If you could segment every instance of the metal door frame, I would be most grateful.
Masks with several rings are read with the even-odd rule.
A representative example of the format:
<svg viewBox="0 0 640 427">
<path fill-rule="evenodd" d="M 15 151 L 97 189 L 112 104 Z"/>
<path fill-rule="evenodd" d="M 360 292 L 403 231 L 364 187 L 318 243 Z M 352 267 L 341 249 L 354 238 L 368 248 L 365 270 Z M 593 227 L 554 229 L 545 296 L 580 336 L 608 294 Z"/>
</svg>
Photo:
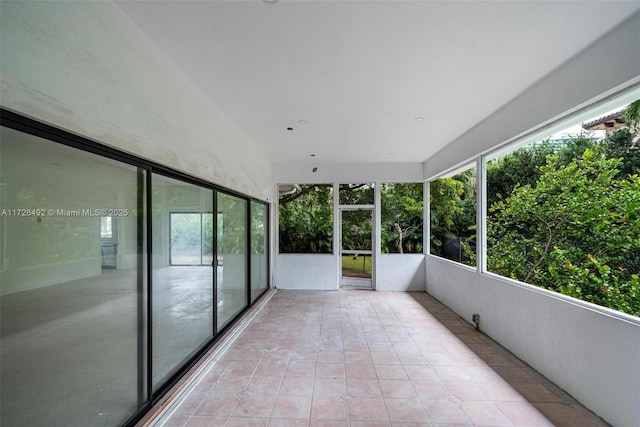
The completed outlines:
<svg viewBox="0 0 640 427">
<path fill-rule="evenodd" d="M 343 205 L 339 207 L 339 240 L 338 244 L 340 269 L 340 288 L 363 289 L 373 290 L 375 281 L 375 238 L 375 205 Z M 359 210 L 371 212 L 371 250 L 360 250 L 356 251 L 350 250 L 343 250 L 342 240 L 343 226 L 343 211 L 357 211 Z M 362 254 L 371 256 L 372 269 L 371 274 L 371 278 L 356 278 L 344 277 L 342 274 L 342 255 Z"/>
</svg>

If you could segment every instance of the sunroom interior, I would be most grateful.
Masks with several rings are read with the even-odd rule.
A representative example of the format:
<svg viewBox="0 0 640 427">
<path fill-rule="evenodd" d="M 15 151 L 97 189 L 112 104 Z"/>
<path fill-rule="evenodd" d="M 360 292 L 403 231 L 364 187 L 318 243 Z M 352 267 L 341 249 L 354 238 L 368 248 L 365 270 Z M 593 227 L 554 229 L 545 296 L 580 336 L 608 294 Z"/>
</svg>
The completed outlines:
<svg viewBox="0 0 640 427">
<path fill-rule="evenodd" d="M 425 292 L 489 337 L 612 426 L 639 425 L 640 365 L 640 318 L 495 274 L 487 269 L 487 161 L 511 149 L 608 114 L 640 99 L 640 2 L 516 2 L 254 1 L 82 2 L 1 2 L 0 29 L 2 132 L 0 142 L 1 179 L 0 194 L 1 398 L 0 425 L 134 425 L 153 411 L 206 355 L 273 294 L 290 292 Z M 464 264 L 430 250 L 430 187 L 434 181 L 473 168 L 477 185 L 474 262 Z M 330 245 L 318 254 L 284 250 L 279 233 L 282 196 L 316 184 L 330 188 Z M 383 191 L 391 184 L 416 184 L 423 185 L 422 240 L 405 253 L 386 253 L 383 240 Z M 370 225 L 367 243 L 357 248 L 343 245 L 348 218 Z M 364 203 L 341 200 L 341 191 L 351 186 L 371 190 Z M 366 275 L 346 278 L 344 258 L 368 264 Z"/>
</svg>

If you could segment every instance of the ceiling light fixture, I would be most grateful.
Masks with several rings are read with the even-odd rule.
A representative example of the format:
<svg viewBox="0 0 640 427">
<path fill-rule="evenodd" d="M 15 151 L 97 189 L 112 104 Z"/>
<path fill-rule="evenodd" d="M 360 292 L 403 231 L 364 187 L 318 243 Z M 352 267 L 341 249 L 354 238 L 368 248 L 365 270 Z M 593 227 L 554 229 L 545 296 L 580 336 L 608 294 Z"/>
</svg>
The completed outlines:
<svg viewBox="0 0 640 427">
<path fill-rule="evenodd" d="M 419 117 L 421 116 L 417 117 L 413 120 L 420 122 L 423 121 L 424 121 L 424 117 Z"/>
<path fill-rule="evenodd" d="M 298 123 L 303 125 L 308 123 L 307 122 L 306 120 L 305 120 L 299 120 Z"/>
</svg>

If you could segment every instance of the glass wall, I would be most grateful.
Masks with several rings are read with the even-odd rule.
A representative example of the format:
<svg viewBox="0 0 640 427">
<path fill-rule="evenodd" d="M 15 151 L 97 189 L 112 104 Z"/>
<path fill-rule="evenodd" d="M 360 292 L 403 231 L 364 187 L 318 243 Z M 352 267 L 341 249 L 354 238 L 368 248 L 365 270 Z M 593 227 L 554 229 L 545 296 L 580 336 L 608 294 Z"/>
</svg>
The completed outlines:
<svg viewBox="0 0 640 427">
<path fill-rule="evenodd" d="M 266 204 L 254 201 L 251 201 L 250 205 L 251 231 L 251 298 L 252 302 L 256 300 L 268 287 L 269 280 L 268 257 L 268 208 Z"/>
<path fill-rule="evenodd" d="M 219 331 L 223 328 L 241 311 L 248 305 L 247 289 L 248 285 L 247 276 L 247 200 L 228 194 L 217 192 L 217 287 L 217 330 Z"/>
<path fill-rule="evenodd" d="M 153 243 L 152 354 L 153 385 L 155 390 L 174 373 L 209 340 L 213 338 L 213 267 L 211 263 L 202 264 L 202 249 L 205 245 L 204 241 L 208 239 L 208 247 L 213 247 L 213 227 L 211 221 L 203 222 L 202 217 L 210 216 L 213 209 L 213 194 L 212 190 L 153 173 L 152 180 L 152 224 L 154 235 Z M 172 265 L 172 261 L 180 261 L 180 265 Z"/>
<path fill-rule="evenodd" d="M 269 274 L 268 204 L 237 195 L 227 194 L 208 183 L 2 110 L 0 134 L 0 426 L 119 426 L 136 422 L 182 373 L 214 342 L 214 338 L 247 307 L 267 291 Z M 41 137 L 13 129 L 31 129 Z"/>
<path fill-rule="evenodd" d="M 476 266 L 476 261 L 477 199 L 476 194 L 477 188 L 476 170 L 474 166 L 430 182 L 430 254 L 439 256 L 471 266 Z"/>
<path fill-rule="evenodd" d="M 145 214 L 145 170 L 3 127 L 0 132 L 0 257 L 3 261 L 0 276 L 1 332 L 0 338 L 1 426 L 110 426 L 124 424 L 148 399 L 146 392 L 146 319 Z"/>
</svg>

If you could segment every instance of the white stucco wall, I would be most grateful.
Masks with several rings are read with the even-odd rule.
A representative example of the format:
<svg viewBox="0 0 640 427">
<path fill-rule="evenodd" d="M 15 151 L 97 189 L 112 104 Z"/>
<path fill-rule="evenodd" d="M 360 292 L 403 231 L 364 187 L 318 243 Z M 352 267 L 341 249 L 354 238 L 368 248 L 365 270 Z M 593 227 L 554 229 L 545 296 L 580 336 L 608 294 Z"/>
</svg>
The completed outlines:
<svg viewBox="0 0 640 427">
<path fill-rule="evenodd" d="M 376 259 L 376 289 L 382 291 L 425 291 L 425 269 L 424 265 L 425 259 L 425 255 L 421 254 L 381 254 Z"/>
<path fill-rule="evenodd" d="M 340 276 L 340 256 L 329 254 L 278 254 L 276 258 L 276 273 L 275 286 L 280 289 L 325 290 L 339 290 Z M 375 289 L 381 291 L 425 291 L 424 254 L 385 254 L 376 256 L 375 265 Z"/>
<path fill-rule="evenodd" d="M 260 150 L 235 128 L 126 16 L 111 2 L 4 2 L 0 3 L 1 103 L 4 107 L 120 149 L 177 169 L 226 187 L 263 200 L 270 198 L 273 190 L 270 165 Z"/>
<path fill-rule="evenodd" d="M 338 282 L 339 256 L 331 254 L 285 254 L 276 256 L 276 274 L 274 286 L 279 289 L 318 290 L 338 290 Z"/>
</svg>

